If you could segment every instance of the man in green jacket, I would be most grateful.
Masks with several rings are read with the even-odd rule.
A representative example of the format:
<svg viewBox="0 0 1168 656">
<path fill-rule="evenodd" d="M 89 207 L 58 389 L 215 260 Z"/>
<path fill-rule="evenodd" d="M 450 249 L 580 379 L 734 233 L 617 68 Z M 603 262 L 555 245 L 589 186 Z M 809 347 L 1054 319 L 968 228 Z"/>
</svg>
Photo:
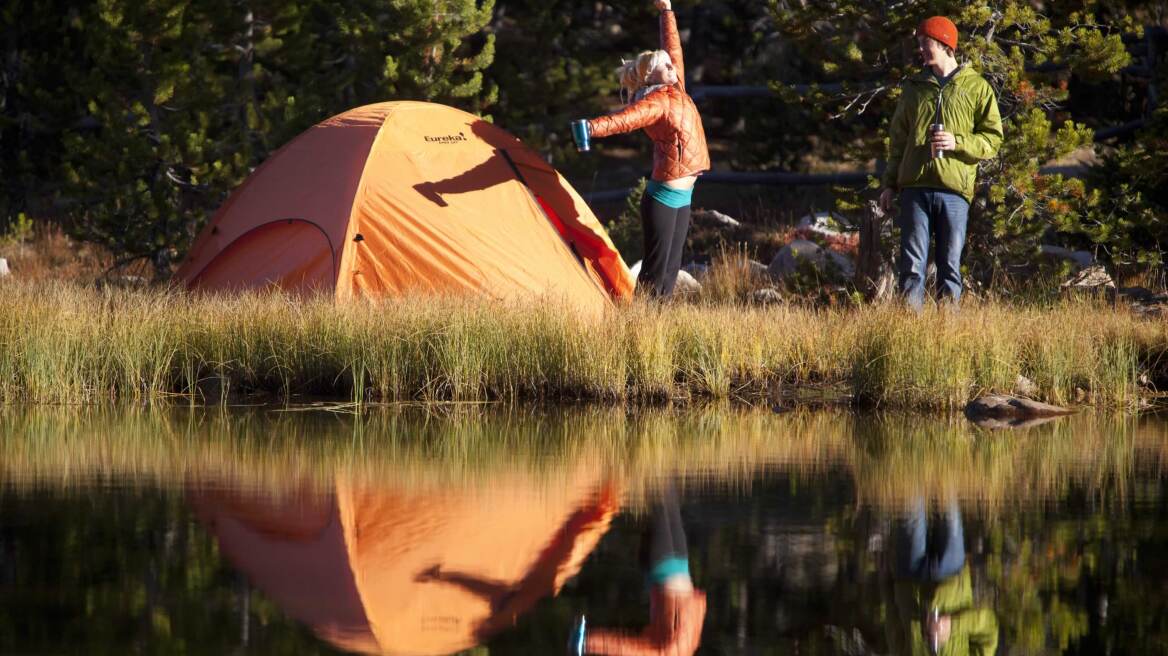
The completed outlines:
<svg viewBox="0 0 1168 656">
<path fill-rule="evenodd" d="M 994 656 L 998 645 L 998 620 L 992 609 L 975 606 L 970 568 L 966 560 L 963 523 L 956 499 L 950 499 L 941 516 L 930 514 L 923 497 L 912 499 L 906 514 L 892 523 L 896 530 L 892 537 L 895 560 L 890 577 L 884 578 L 885 630 L 890 655 L 903 656 Z"/>
<path fill-rule="evenodd" d="M 880 203 L 886 211 L 891 209 L 895 192 L 900 191 L 900 212 L 901 246 L 898 261 L 899 287 L 907 303 L 916 310 L 922 307 L 925 295 L 925 277 L 931 234 L 936 237 L 937 282 L 940 294 L 956 304 L 963 290 L 960 262 L 965 240 L 969 206 L 973 198 L 978 161 L 995 157 L 1004 134 L 994 89 L 977 73 L 956 61 L 957 27 L 948 18 L 937 16 L 923 20 L 916 32 L 918 50 L 926 69 L 906 82 L 890 125 L 890 144 Z"/>
</svg>

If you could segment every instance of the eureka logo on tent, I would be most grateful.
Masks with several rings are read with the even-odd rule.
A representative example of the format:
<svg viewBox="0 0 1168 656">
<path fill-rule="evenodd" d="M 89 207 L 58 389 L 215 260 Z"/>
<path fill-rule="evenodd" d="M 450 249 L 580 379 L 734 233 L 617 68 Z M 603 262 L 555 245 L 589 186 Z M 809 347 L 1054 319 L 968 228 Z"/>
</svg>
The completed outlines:
<svg viewBox="0 0 1168 656">
<path fill-rule="evenodd" d="M 461 130 L 457 135 L 445 135 L 435 136 L 425 135 L 424 138 L 426 142 L 441 143 L 445 143 L 447 144 L 468 141 L 464 134 Z"/>
</svg>

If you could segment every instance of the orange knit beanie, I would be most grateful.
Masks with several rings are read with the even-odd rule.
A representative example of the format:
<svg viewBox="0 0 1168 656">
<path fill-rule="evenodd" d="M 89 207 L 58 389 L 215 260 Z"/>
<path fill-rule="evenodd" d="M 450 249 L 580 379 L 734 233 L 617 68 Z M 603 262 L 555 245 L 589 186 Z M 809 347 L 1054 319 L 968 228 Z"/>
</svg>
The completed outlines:
<svg viewBox="0 0 1168 656">
<path fill-rule="evenodd" d="M 958 36 L 958 32 L 954 23 L 948 18 L 941 16 L 933 16 L 922 21 L 917 29 L 916 35 L 921 36 L 921 35 L 930 37 L 947 46 L 953 51 L 957 51 Z"/>
</svg>

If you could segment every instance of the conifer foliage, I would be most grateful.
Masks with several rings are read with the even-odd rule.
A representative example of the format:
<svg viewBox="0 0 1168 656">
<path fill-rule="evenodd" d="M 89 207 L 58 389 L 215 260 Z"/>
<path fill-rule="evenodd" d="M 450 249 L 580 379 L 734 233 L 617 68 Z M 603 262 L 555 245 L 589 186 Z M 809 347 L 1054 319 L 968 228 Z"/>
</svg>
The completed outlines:
<svg viewBox="0 0 1168 656">
<path fill-rule="evenodd" d="M 492 0 L 302 0 L 96 0 L 85 3 L 13 1 L 0 14 L 6 37 L 0 91 L 0 178 L 0 210 L 8 220 L 24 212 L 63 220 L 78 236 L 107 245 L 125 261 L 148 258 L 160 273 L 167 271 L 214 208 L 264 158 L 298 132 L 331 115 L 360 104 L 393 99 L 437 100 L 475 111 L 492 99 L 495 90 L 484 86 L 483 71 L 494 59 L 493 38 L 482 31 L 493 11 Z"/>
<path fill-rule="evenodd" d="M 1065 233 L 1080 235 L 1084 247 L 1097 249 L 1119 274 L 1129 276 L 1151 273 L 1152 281 L 1162 286 L 1166 283 L 1165 256 L 1168 251 L 1168 107 L 1161 106 L 1156 110 L 1144 129 L 1139 132 L 1133 141 L 1110 152 L 1092 169 L 1087 179 L 1091 189 L 1077 204 L 1076 211 L 1068 214 L 1060 227 Z"/>
</svg>

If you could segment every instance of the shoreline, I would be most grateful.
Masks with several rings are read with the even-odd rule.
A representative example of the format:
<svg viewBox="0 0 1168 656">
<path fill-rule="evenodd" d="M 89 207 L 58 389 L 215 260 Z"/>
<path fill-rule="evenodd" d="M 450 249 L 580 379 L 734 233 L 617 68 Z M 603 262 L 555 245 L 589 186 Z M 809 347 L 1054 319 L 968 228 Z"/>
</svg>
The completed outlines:
<svg viewBox="0 0 1168 656">
<path fill-rule="evenodd" d="M 579 315 L 552 302 L 517 304 L 427 297 L 336 305 L 328 298 L 305 299 L 273 293 L 205 297 L 167 290 L 100 290 L 68 284 L 7 284 L 0 285 L 0 402 L 10 404 L 134 402 L 217 403 L 239 398 L 282 400 L 327 398 L 340 401 L 610 403 L 653 406 L 709 400 L 791 403 L 802 397 L 849 399 L 851 407 L 914 410 L 958 409 L 981 393 L 1014 393 L 1021 376 L 1033 385 L 1030 397 L 1058 405 L 1140 409 L 1168 389 L 1168 320 L 1141 317 L 1096 301 L 1066 301 L 1044 307 L 968 303 L 959 313 L 929 309 L 919 316 L 889 305 L 818 309 L 789 305 L 761 307 L 729 304 L 633 303 L 596 318 Z"/>
</svg>

